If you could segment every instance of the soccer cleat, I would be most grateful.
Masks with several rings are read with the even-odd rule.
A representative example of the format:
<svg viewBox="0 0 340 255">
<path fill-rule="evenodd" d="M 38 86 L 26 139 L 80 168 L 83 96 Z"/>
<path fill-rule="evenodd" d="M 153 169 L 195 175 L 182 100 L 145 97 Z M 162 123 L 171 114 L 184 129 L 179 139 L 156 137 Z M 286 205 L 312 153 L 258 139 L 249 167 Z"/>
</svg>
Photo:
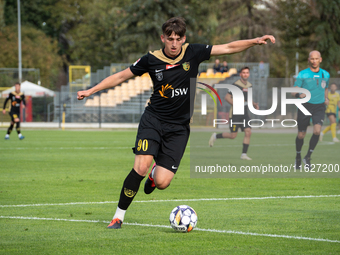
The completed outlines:
<svg viewBox="0 0 340 255">
<path fill-rule="evenodd" d="M 240 158 L 243 160 L 253 160 L 245 154 L 242 154 Z"/>
<path fill-rule="evenodd" d="M 322 141 L 323 139 L 323 135 L 325 135 L 321 132 L 319 137 L 319 141 Z"/>
<path fill-rule="evenodd" d="M 113 219 L 109 225 L 108 224 L 107 228 L 112 229 L 120 229 L 123 222 L 119 219 L 118 218 L 114 218 L 116 219 Z"/>
<path fill-rule="evenodd" d="M 338 138 L 334 137 L 333 140 L 333 142 L 340 142 L 340 140 Z"/>
<path fill-rule="evenodd" d="M 210 138 L 209 141 L 209 146 L 212 147 L 213 147 L 214 143 L 216 139 L 216 133 L 213 133 Z"/>
<path fill-rule="evenodd" d="M 311 158 L 306 156 L 303 158 L 303 163 L 306 165 L 304 166 L 306 170 L 307 168 L 309 171 L 311 164 L 310 162 Z"/>
<path fill-rule="evenodd" d="M 26 137 L 23 136 L 20 136 L 19 139 L 22 140 Z"/>
<path fill-rule="evenodd" d="M 155 182 L 154 184 L 154 180 L 151 176 L 152 170 L 153 172 L 156 166 L 156 163 L 154 163 L 151 171 L 149 174 L 149 175 L 145 182 L 144 189 L 145 194 L 151 194 L 154 190 L 156 187 Z"/>
<path fill-rule="evenodd" d="M 295 170 L 300 170 L 301 168 L 301 157 L 299 156 L 300 157 L 296 157 L 295 161 L 295 165 L 294 166 Z"/>
</svg>

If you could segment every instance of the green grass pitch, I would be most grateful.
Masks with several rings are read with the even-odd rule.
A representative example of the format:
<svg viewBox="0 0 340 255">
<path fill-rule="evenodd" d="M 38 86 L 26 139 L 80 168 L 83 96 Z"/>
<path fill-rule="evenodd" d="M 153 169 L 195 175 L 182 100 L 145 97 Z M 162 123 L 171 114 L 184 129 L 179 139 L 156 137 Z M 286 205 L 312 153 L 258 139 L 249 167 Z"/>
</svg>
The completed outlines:
<svg viewBox="0 0 340 255">
<path fill-rule="evenodd" d="M 106 228 L 115 211 L 121 188 L 124 179 L 133 166 L 134 155 L 131 149 L 134 144 L 136 131 L 81 131 L 23 130 L 26 139 L 19 141 L 14 130 L 9 141 L 0 140 L 0 254 L 205 254 L 340 254 L 340 178 L 190 178 L 190 147 L 188 147 L 178 171 L 169 187 L 163 191 L 156 190 L 150 195 L 144 195 L 142 182 L 139 192 L 126 214 L 122 229 L 112 230 Z M 248 155 L 254 159 L 250 164 L 259 164 L 263 161 L 277 164 L 283 160 L 287 163 L 294 160 L 294 148 L 295 134 L 273 134 L 253 133 Z M 194 208 L 198 215 L 198 226 L 190 233 L 178 233 L 169 227 L 169 214 L 174 207 L 181 204 L 187 204 Z M 325 135 L 324 142 L 319 143 L 312 157 L 316 161 L 321 158 L 326 159 L 332 164 L 339 163 L 340 144 L 326 143 L 331 138 Z M 246 164 L 239 159 L 243 134 L 239 134 L 236 139 L 219 141 L 212 149 L 225 148 L 231 152 L 224 157 L 235 165 Z M 272 144 L 292 144 L 292 146 L 267 146 L 267 139 Z M 310 135 L 307 135 L 303 148 L 306 152 Z M 202 136 L 207 145 L 210 133 Z"/>
</svg>

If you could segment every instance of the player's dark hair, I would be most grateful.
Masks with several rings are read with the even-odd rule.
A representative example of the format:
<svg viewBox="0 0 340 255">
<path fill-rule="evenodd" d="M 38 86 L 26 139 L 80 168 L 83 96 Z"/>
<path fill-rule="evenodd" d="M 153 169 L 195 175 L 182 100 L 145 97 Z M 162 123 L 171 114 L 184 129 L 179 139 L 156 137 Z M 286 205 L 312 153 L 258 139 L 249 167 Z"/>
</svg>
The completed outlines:
<svg viewBox="0 0 340 255">
<path fill-rule="evenodd" d="M 243 67 L 239 70 L 239 74 L 240 73 L 244 70 L 248 69 L 250 72 L 250 68 L 246 66 L 244 67 Z"/>
<path fill-rule="evenodd" d="M 18 82 L 17 82 L 13 85 L 18 85 L 16 84 L 20 85 L 22 85 Z"/>
<path fill-rule="evenodd" d="M 181 37 L 182 37 L 185 35 L 186 31 L 186 26 L 185 19 L 181 17 L 173 17 L 165 22 L 162 26 L 162 30 L 164 35 L 169 36 L 174 32 L 175 32 L 175 34 Z"/>
</svg>

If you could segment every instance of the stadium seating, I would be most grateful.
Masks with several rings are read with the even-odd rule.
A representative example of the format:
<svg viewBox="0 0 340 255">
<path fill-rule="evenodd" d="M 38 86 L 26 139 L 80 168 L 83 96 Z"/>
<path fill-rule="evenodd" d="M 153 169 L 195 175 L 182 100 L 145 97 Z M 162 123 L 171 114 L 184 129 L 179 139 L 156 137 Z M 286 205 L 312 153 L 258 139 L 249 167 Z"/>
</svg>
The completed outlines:
<svg viewBox="0 0 340 255">
<path fill-rule="evenodd" d="M 225 78 L 230 77 L 231 74 L 228 72 L 220 73 L 222 72 L 215 72 L 217 73 L 212 72 L 212 69 L 208 69 L 207 72 L 201 72 L 198 77 L 199 78 Z"/>
<path fill-rule="evenodd" d="M 109 89 L 107 93 L 101 93 L 99 99 L 99 96 L 94 96 L 92 99 L 88 98 L 85 103 L 85 107 L 98 107 L 100 103 L 101 107 L 115 107 L 123 103 L 131 100 L 138 95 L 148 91 L 152 88 L 152 82 L 148 73 L 147 73 L 139 77 L 134 78 L 136 79 L 131 79 L 112 89 Z"/>
</svg>

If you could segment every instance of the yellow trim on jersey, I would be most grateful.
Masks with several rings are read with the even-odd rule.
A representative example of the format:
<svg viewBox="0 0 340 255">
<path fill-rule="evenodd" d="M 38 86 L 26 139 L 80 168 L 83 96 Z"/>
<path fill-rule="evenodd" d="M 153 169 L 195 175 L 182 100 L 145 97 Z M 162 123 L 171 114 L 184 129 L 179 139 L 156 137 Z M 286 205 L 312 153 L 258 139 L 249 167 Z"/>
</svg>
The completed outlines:
<svg viewBox="0 0 340 255">
<path fill-rule="evenodd" d="M 24 94 L 21 92 L 17 93 L 14 91 L 12 92 L 11 93 L 15 96 L 19 95 L 20 96 Z"/>
<path fill-rule="evenodd" d="M 157 58 L 164 62 L 168 63 L 169 64 L 173 65 L 177 63 L 181 60 L 183 59 L 184 55 L 186 50 L 189 45 L 189 43 L 185 43 L 187 44 L 182 45 L 182 50 L 180 55 L 175 59 L 168 58 L 166 55 L 165 56 L 162 49 L 151 52 L 152 51 L 148 52 L 153 55 Z"/>
<path fill-rule="evenodd" d="M 252 85 L 248 80 L 246 84 L 245 84 L 240 80 L 239 80 L 234 83 L 234 84 L 239 86 L 243 88 L 248 88 L 252 87 Z"/>
<path fill-rule="evenodd" d="M 328 92 L 328 95 L 329 103 L 326 110 L 326 113 L 334 113 L 336 114 L 337 105 L 340 100 L 340 96 L 339 93 L 335 92 L 333 95 L 331 92 Z"/>
</svg>

